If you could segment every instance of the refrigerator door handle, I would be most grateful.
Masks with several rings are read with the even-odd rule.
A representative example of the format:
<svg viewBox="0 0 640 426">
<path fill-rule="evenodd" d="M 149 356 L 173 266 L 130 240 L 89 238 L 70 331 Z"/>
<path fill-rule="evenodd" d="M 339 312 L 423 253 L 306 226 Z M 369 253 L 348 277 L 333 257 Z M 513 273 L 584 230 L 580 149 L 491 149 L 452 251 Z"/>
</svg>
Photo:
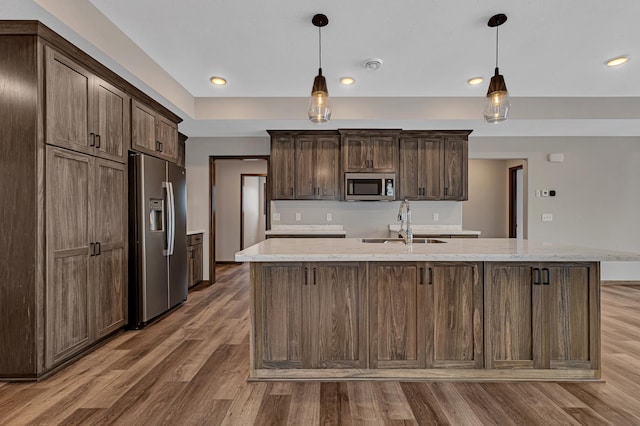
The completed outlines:
<svg viewBox="0 0 640 426">
<path fill-rule="evenodd" d="M 163 250 L 163 255 L 168 256 L 173 255 L 174 250 L 175 234 L 175 201 L 173 193 L 173 187 L 171 182 L 162 182 L 162 186 L 166 191 L 166 204 L 167 212 L 166 219 L 167 223 L 166 230 L 166 249 Z"/>
</svg>

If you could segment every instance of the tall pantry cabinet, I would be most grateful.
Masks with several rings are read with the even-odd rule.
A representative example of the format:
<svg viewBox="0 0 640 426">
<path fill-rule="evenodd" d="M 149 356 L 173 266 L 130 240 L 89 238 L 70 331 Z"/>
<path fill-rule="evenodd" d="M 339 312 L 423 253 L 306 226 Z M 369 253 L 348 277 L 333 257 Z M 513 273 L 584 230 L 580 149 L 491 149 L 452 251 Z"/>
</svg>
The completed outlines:
<svg viewBox="0 0 640 426">
<path fill-rule="evenodd" d="M 4 225 L 0 237 L 0 379 L 33 379 L 42 377 L 77 356 L 109 334 L 123 327 L 127 320 L 127 227 L 128 217 L 127 194 L 127 158 L 131 140 L 131 96 L 149 101 L 148 97 L 43 25 L 36 21 L 0 21 L 0 182 L 0 222 Z"/>
</svg>

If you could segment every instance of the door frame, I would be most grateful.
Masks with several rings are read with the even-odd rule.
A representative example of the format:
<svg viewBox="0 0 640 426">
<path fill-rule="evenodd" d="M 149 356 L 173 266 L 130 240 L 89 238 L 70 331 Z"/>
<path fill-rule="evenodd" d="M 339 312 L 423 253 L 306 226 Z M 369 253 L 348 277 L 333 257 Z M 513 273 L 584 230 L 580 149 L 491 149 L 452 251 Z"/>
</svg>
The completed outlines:
<svg viewBox="0 0 640 426">
<path fill-rule="evenodd" d="M 209 228 L 209 282 L 212 284 L 216 282 L 215 273 L 216 266 L 215 257 L 215 226 L 216 222 L 215 218 L 216 208 L 216 197 L 215 164 L 216 160 L 267 160 L 267 170 L 270 170 L 270 155 L 230 155 L 228 156 L 209 156 Z M 269 213 L 267 210 L 267 223 L 269 218 Z M 269 191 L 269 185 L 267 185 L 267 191 Z"/>
<path fill-rule="evenodd" d="M 523 165 L 517 165 L 519 166 L 510 167 L 509 170 L 509 194 L 508 192 L 509 199 L 508 203 L 509 207 L 509 238 L 517 238 L 517 222 L 516 218 L 517 214 L 517 174 L 518 170 L 523 170 Z M 524 226 L 521 223 L 520 226 Z"/>
<path fill-rule="evenodd" d="M 244 200 L 243 195 L 244 181 L 245 177 L 265 177 L 265 182 L 264 201 L 265 205 L 264 212 L 266 216 L 267 212 L 267 199 L 266 188 L 268 185 L 266 182 L 267 178 L 267 174 L 245 174 L 241 174 L 240 189 L 240 249 L 243 250 L 244 248 L 244 218 L 243 209 L 244 205 L 243 200 Z M 266 223 L 266 218 L 265 216 L 265 225 Z"/>
</svg>

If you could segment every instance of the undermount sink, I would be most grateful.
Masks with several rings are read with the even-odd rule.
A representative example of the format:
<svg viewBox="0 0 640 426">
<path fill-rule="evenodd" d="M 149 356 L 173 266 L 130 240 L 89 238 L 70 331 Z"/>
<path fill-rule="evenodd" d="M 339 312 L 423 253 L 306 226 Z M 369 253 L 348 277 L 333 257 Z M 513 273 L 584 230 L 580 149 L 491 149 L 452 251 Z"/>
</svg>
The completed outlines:
<svg viewBox="0 0 640 426">
<path fill-rule="evenodd" d="M 368 243 L 389 244 L 404 244 L 404 240 L 400 238 L 365 238 L 361 239 L 362 243 Z M 424 244 L 441 243 L 445 243 L 445 241 L 435 239 L 425 238 L 414 238 L 413 241 L 414 244 Z"/>
</svg>

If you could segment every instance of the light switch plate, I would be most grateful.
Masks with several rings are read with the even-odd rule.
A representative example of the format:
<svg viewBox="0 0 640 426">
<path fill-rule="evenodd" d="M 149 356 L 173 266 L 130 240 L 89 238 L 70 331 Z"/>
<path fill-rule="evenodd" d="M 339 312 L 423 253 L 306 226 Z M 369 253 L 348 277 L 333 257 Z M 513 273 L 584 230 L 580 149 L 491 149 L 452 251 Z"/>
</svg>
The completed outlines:
<svg viewBox="0 0 640 426">
<path fill-rule="evenodd" d="M 542 214 L 542 221 L 544 222 L 548 222 L 553 221 L 553 215 L 550 213 L 544 213 L 546 214 Z"/>
<path fill-rule="evenodd" d="M 329 222 L 333 221 L 332 220 L 332 213 L 327 213 L 326 216 L 326 220 Z"/>
<path fill-rule="evenodd" d="M 272 220 L 275 221 L 280 221 L 280 213 L 273 213 L 272 216 Z"/>
<path fill-rule="evenodd" d="M 439 221 L 439 214 L 437 213 L 433 213 L 433 221 Z"/>
<path fill-rule="evenodd" d="M 301 213 L 295 213 L 295 219 L 296 221 L 300 221 L 301 219 Z"/>
</svg>

